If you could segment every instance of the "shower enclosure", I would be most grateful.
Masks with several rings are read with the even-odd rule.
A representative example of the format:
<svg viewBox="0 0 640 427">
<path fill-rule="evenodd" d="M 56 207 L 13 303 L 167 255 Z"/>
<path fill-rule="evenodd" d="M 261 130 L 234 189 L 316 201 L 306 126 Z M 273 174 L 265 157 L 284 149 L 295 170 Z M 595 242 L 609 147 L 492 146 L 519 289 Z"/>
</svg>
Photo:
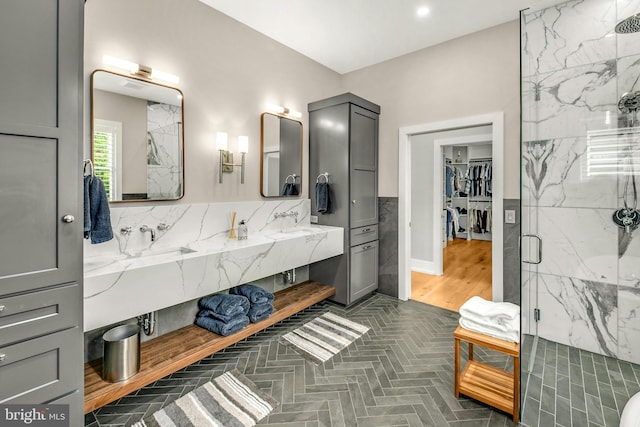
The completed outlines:
<svg viewBox="0 0 640 427">
<path fill-rule="evenodd" d="M 640 216 L 637 210 L 640 178 L 640 130 L 637 111 L 640 92 L 640 35 L 637 15 L 640 11 L 640 0 L 574 0 L 541 10 L 525 10 L 521 16 L 521 133 L 521 226 L 521 306 L 523 341 L 522 368 L 523 424 L 548 425 L 550 415 L 558 425 L 613 425 L 624 404 L 637 385 L 640 359 Z M 566 363 L 566 368 L 544 369 Z M 574 393 L 580 404 L 574 407 Z"/>
</svg>

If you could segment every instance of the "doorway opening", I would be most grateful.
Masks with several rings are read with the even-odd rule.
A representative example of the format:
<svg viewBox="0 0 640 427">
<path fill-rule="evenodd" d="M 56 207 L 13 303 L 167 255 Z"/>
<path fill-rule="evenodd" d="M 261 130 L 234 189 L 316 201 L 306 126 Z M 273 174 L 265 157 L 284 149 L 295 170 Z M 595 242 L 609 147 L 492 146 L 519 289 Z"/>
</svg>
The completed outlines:
<svg viewBox="0 0 640 427">
<path fill-rule="evenodd" d="M 490 264 L 491 292 L 488 299 L 495 301 L 502 301 L 503 297 L 502 279 L 503 275 L 503 220 L 502 213 L 503 191 L 503 162 L 504 128 L 502 112 L 485 115 L 463 118 L 434 123 L 429 123 L 401 128 L 399 134 L 399 285 L 398 294 L 400 299 L 407 300 L 412 296 L 412 270 L 422 269 L 418 273 L 426 272 L 434 276 L 442 276 L 446 265 L 441 236 L 447 231 L 440 219 L 447 202 L 441 193 L 446 178 L 443 173 L 446 161 L 445 147 L 491 143 L 490 149 L 492 168 L 491 208 L 492 216 L 490 254 L 482 258 L 482 262 Z M 416 183 L 412 180 L 412 158 L 416 155 L 412 151 L 413 143 L 423 138 L 430 138 L 432 143 L 424 145 L 431 155 L 424 158 L 420 168 L 431 172 L 431 177 Z M 425 199 L 422 211 L 432 219 L 424 223 L 415 221 L 412 215 L 416 210 L 412 203 L 420 204 L 421 199 Z M 431 255 L 422 258 L 422 263 L 414 263 L 413 239 L 421 240 L 419 246 Z M 413 237 L 417 228 L 424 227 L 426 223 L 426 228 L 419 238 Z M 428 194 L 426 198 L 415 196 L 417 190 Z M 461 238 L 460 245 L 469 243 Z M 452 162 L 458 154 L 452 152 Z M 474 283 L 478 280 L 466 279 Z M 478 134 L 483 136 L 478 141 Z"/>
<path fill-rule="evenodd" d="M 475 126 L 461 129 L 441 131 L 415 135 L 410 138 L 412 163 L 411 168 L 411 282 L 412 290 L 411 299 L 457 312 L 461 305 L 473 296 L 480 296 L 488 300 L 492 300 L 492 284 L 491 280 L 492 264 L 492 137 L 491 126 Z M 425 162 L 436 164 L 431 158 L 432 153 L 433 159 L 440 158 L 440 166 L 431 170 L 421 167 Z M 425 173 L 434 177 L 431 192 L 425 190 Z M 428 214 L 430 205 L 438 208 L 439 212 L 432 220 Z M 430 238 L 440 241 L 440 249 L 436 250 Z M 431 247 L 435 249 L 434 256 L 430 253 Z"/>
</svg>

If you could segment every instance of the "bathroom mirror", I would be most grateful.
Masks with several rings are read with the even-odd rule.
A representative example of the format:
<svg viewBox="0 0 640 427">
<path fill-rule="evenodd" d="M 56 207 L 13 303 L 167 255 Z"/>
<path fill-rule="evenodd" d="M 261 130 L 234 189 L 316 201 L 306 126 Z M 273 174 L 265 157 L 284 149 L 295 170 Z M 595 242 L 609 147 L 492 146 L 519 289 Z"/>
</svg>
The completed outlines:
<svg viewBox="0 0 640 427">
<path fill-rule="evenodd" d="M 126 76 L 97 69 L 91 76 L 91 117 L 92 157 L 95 174 L 104 182 L 109 202 L 120 202 L 174 200 L 180 199 L 184 194 L 184 155 L 183 96 L 180 90 L 131 76 Z"/>
<path fill-rule="evenodd" d="M 277 197 L 290 196 L 297 197 L 301 194 L 302 154 L 302 122 L 275 114 L 269 113 L 262 113 L 261 118 L 261 191 L 262 197 Z"/>
</svg>

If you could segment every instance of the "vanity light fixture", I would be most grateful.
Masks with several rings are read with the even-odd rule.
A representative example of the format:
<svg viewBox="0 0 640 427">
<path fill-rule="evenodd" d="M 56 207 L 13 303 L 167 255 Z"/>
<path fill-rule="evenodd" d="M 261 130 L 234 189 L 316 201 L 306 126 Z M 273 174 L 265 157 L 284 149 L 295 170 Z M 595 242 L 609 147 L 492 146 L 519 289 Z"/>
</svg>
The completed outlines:
<svg viewBox="0 0 640 427">
<path fill-rule="evenodd" d="M 178 76 L 168 73 L 143 65 L 107 55 L 103 55 L 103 64 L 122 69 L 127 71 L 131 74 L 152 80 L 158 80 L 173 84 L 178 84 L 179 80 Z"/>
<path fill-rule="evenodd" d="M 298 111 L 292 110 L 287 107 L 282 106 L 275 104 L 267 104 L 267 108 L 268 110 L 281 115 L 284 115 L 299 119 L 300 118 L 302 117 L 302 113 Z"/>
<path fill-rule="evenodd" d="M 233 164 L 233 153 L 228 150 L 228 135 L 224 132 L 216 132 L 216 147 L 219 152 L 219 175 L 218 173 L 219 183 L 223 183 L 223 173 L 232 173 L 234 167 L 241 167 L 241 184 L 244 184 L 245 170 L 245 157 L 248 152 L 248 136 L 238 136 L 238 150 L 241 154 L 241 164 Z"/>
</svg>

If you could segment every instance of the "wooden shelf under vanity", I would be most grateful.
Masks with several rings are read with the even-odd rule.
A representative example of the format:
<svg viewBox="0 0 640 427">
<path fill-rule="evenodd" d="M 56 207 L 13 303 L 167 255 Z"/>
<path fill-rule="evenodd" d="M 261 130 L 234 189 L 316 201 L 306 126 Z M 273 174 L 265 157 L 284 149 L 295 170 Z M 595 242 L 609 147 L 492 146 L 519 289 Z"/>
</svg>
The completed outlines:
<svg viewBox="0 0 640 427">
<path fill-rule="evenodd" d="M 275 293 L 274 312 L 272 316 L 258 323 L 251 323 L 240 332 L 226 337 L 217 335 L 193 324 L 141 344 L 140 371 L 132 377 L 122 382 L 110 383 L 101 379 L 102 358 L 85 364 L 84 381 L 84 412 L 88 413 L 97 409 L 145 386 L 263 330 L 309 307 L 334 295 L 336 291 L 334 287 L 311 281 L 307 281 Z"/>
</svg>

